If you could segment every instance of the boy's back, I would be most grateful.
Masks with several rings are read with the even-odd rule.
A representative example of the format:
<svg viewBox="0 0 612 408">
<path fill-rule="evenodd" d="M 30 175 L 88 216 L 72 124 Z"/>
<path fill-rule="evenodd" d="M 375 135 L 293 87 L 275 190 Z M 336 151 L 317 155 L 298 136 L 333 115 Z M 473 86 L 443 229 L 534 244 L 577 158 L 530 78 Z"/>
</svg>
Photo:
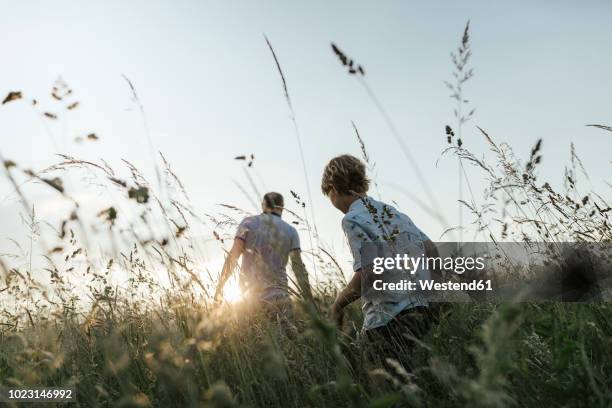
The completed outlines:
<svg viewBox="0 0 612 408">
<path fill-rule="evenodd" d="M 414 247 L 419 250 L 424 251 L 424 242 L 430 240 L 412 221 L 407 215 L 402 213 L 392 206 L 365 196 L 354 201 L 350 206 L 342 221 L 342 227 L 348 240 L 354 260 L 353 269 L 357 272 L 368 264 L 362 265 L 362 250 L 366 242 L 388 243 L 394 242 L 400 254 L 410 246 Z M 362 292 L 364 319 L 363 328 L 367 330 L 385 325 L 398 313 L 408 308 L 428 305 L 427 300 L 414 291 L 375 291 L 366 288 Z M 417 273 L 419 279 L 428 279 L 430 273 L 425 269 L 420 269 Z M 365 279 L 361 282 L 366 282 L 370 279 Z"/>
</svg>

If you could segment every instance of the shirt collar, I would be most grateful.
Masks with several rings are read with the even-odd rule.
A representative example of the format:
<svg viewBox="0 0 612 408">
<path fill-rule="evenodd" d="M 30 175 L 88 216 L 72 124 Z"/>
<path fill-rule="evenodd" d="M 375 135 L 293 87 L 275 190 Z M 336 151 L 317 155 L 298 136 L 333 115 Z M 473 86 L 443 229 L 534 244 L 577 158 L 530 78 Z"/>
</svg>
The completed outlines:
<svg viewBox="0 0 612 408">
<path fill-rule="evenodd" d="M 368 195 L 357 199 L 349 206 L 348 212 L 350 212 L 364 206 L 364 200 L 371 200 Z"/>
</svg>

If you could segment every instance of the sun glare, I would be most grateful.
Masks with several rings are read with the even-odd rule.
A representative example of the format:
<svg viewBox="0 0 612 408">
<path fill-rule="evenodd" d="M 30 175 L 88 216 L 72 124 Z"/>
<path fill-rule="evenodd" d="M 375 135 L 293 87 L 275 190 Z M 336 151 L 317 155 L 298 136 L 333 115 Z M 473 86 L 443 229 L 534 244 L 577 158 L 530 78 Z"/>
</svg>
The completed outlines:
<svg viewBox="0 0 612 408">
<path fill-rule="evenodd" d="M 226 301 L 230 303 L 234 303 L 242 300 L 242 293 L 239 285 L 236 280 L 231 280 L 233 281 L 228 281 L 223 291 L 223 296 Z"/>
</svg>

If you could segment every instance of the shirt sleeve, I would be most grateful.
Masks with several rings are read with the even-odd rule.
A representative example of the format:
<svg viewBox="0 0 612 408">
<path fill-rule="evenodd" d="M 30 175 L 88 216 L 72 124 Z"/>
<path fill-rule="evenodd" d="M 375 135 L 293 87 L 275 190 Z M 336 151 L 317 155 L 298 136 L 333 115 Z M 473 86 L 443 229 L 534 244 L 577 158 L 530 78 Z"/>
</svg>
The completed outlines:
<svg viewBox="0 0 612 408">
<path fill-rule="evenodd" d="M 361 251 L 363 243 L 371 241 L 363 227 L 353 220 L 347 219 L 342 220 L 342 227 L 347 239 L 353 258 L 353 270 L 357 271 L 362 268 Z"/>
<path fill-rule="evenodd" d="M 247 236 L 249 232 L 251 225 L 250 218 L 245 218 L 239 225 L 236 232 L 235 237 L 235 239 L 239 239 L 243 241 L 247 241 Z"/>
<path fill-rule="evenodd" d="M 300 242 L 299 234 L 295 228 L 292 228 L 291 239 L 291 250 L 299 250 L 301 249 Z"/>
</svg>

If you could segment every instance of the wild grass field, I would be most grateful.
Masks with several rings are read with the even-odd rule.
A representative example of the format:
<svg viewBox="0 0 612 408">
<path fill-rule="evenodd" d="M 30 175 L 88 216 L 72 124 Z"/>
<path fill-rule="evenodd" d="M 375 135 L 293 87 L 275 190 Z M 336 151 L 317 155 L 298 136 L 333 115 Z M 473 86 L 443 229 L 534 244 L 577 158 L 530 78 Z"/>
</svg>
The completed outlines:
<svg viewBox="0 0 612 408">
<path fill-rule="evenodd" d="M 198 267 L 204 248 L 196 237 L 202 224 L 214 225 L 214 236 L 220 246 L 245 212 L 227 203 L 222 213 L 202 215 L 191 205 L 187 191 L 162 154 L 156 162 L 156 180 L 149 180 L 126 159 L 122 173 L 102 160 L 94 162 L 63 155 L 57 164 L 39 171 L 31 171 L 17 159 L 1 157 L 4 172 L 26 215 L 22 221 L 30 239 L 17 243 L 22 252 L 0 258 L 0 385 L 10 387 L 75 387 L 78 406 L 158 407 L 382 407 L 405 406 L 449 407 L 470 406 L 495 407 L 525 406 L 612 407 L 612 306 L 608 303 L 563 303 L 557 302 L 500 304 L 471 302 L 450 304 L 427 335 L 404 353 L 410 362 L 409 370 L 393 360 L 385 362 L 366 358 L 367 345 L 360 331 L 360 306 L 352 305 L 345 326 L 338 329 L 327 319 L 333 297 L 346 279 L 331 251 L 320 242 L 310 209 L 310 192 L 293 194 L 304 214 L 292 214 L 309 236 L 312 249 L 307 252 L 319 269 L 320 281 L 311 280 L 316 299 L 312 305 L 294 293 L 295 326 L 289 332 L 257 311 L 248 300 L 215 304 L 211 298 L 218 271 L 205 275 Z M 464 86 L 471 78 L 469 32 L 467 25 L 452 59 L 455 75 L 448 85 L 456 105 L 454 125 L 441 124 L 440 140 L 446 160 L 457 160 L 461 207 L 470 220 L 461 222 L 494 241 L 611 242 L 610 207 L 603 193 L 582 189 L 580 181 L 589 177 L 572 145 L 570 163 L 561 168 L 562 188 L 538 178 L 537 171 L 547 139 L 517 148 L 530 153 L 525 160 L 488 130 L 477 128 L 488 151 L 487 158 L 475 155 L 463 144 L 461 132 L 475 112 L 465 103 Z M 365 70 L 335 45 L 331 48 L 348 74 L 359 78 L 421 183 L 426 197 L 432 197 L 431 188 L 413 162 L 406 143 L 366 80 Z M 115 205 L 98 209 L 94 221 L 88 220 L 73 192 L 64 187 L 62 178 L 66 173 L 83 179 L 83 188 L 93 185 L 123 197 Z M 73 204 L 70 216 L 61 220 L 39 220 L 35 204 L 23 190 L 23 183 L 37 183 Z M 308 142 L 301 137 L 279 58 L 266 38 L 280 76 L 299 144 Z M 78 108 L 67 83 L 59 82 L 51 92 L 69 110 Z M 478 170 L 487 183 L 485 191 L 473 192 L 465 167 Z M 3 102 L 36 104 L 36 99 L 15 90 Z M 355 126 L 356 140 L 367 163 L 371 164 L 366 145 Z M 36 247 L 43 248 L 44 266 L 31 261 Z M 127 283 L 119 286 L 112 276 L 118 270 L 127 275 Z M 107 252 L 94 250 L 101 238 L 109 243 Z M 136 214 L 125 226 L 118 223 L 124 213 Z M 45 120 L 54 120 L 53 113 L 40 111 Z M 236 157 L 250 168 L 249 157 Z M 85 138 L 93 143 L 97 137 L 94 132 Z M 137 102 L 136 88 L 127 80 Z M 597 125 L 604 132 L 612 130 L 604 125 Z"/>
</svg>

